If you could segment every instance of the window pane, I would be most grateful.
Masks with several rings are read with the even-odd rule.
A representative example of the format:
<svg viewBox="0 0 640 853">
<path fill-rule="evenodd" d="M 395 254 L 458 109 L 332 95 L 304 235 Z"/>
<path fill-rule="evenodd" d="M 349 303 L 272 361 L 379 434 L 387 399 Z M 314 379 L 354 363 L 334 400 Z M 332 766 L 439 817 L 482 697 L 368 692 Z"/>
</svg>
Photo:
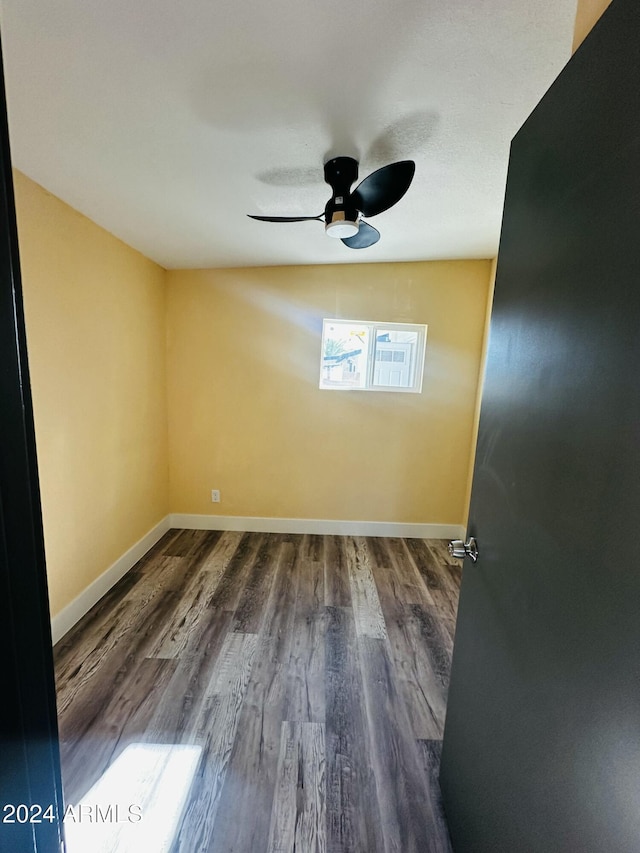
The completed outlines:
<svg viewBox="0 0 640 853">
<path fill-rule="evenodd" d="M 369 341 L 369 329 L 365 326 L 347 322 L 325 321 L 323 329 L 323 343 L 321 388 L 363 388 L 366 384 Z"/>
<path fill-rule="evenodd" d="M 385 324 L 365 321 L 324 319 L 323 324 L 320 379 L 320 389 L 350 389 L 388 391 L 421 392 L 427 325 L 393 323 Z"/>
<path fill-rule="evenodd" d="M 418 333 L 414 331 L 406 331 L 395 329 L 378 329 L 375 342 L 375 365 L 373 383 L 377 387 L 400 388 L 411 388 L 414 381 L 415 357 L 418 341 Z"/>
</svg>

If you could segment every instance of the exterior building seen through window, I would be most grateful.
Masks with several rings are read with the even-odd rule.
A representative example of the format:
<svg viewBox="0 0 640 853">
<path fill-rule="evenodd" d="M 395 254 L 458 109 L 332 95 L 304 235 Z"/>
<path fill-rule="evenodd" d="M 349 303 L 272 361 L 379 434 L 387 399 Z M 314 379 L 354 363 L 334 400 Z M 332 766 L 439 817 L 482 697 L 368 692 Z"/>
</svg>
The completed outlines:
<svg viewBox="0 0 640 853">
<path fill-rule="evenodd" d="M 324 319 L 323 325 L 320 389 L 395 391 L 421 393 L 422 387 L 427 325 Z"/>
</svg>

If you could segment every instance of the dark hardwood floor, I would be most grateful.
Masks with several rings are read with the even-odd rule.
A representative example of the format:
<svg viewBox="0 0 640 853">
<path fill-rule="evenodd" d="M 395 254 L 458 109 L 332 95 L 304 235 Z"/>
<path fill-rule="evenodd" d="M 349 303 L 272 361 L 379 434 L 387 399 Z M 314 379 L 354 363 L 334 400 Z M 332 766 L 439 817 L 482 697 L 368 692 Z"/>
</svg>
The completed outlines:
<svg viewBox="0 0 640 853">
<path fill-rule="evenodd" d="M 106 851 L 263 853 L 422 853 L 451 851 L 437 780 L 461 567 L 448 556 L 445 541 L 430 540 L 171 530 L 55 647 L 64 796 L 72 807 L 65 822 L 71 853 Z"/>
</svg>

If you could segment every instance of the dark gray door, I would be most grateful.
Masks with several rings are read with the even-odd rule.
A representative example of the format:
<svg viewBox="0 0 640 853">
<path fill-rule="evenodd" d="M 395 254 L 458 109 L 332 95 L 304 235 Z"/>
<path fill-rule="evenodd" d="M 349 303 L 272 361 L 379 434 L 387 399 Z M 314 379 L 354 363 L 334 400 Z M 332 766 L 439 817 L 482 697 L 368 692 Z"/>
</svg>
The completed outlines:
<svg viewBox="0 0 640 853">
<path fill-rule="evenodd" d="M 443 750 L 441 780 L 455 852 L 520 853 L 638 853 L 640 849 L 640 548 L 636 541 L 640 535 L 640 5 L 633 0 L 615 0 L 516 137 L 512 146 L 468 533 L 479 540 L 479 562 L 465 561 Z"/>
<path fill-rule="evenodd" d="M 2 663 L 0 683 L 0 853 L 60 853 L 62 840 L 62 799 L 53 666 L 42 525 L 22 299 L 22 295 L 2 64 L 0 53 L 0 651 Z"/>
</svg>

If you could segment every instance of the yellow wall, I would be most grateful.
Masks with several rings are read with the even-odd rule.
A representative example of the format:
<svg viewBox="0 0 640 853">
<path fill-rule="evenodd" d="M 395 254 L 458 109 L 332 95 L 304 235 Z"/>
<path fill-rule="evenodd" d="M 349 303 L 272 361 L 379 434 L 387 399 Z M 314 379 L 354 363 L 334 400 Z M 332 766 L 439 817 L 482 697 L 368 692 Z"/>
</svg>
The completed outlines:
<svg viewBox="0 0 640 853">
<path fill-rule="evenodd" d="M 50 194 L 17 171 L 14 176 L 29 355 L 42 500 L 51 611 L 55 615 L 168 513 L 168 478 L 165 352 L 165 271 Z"/>
<path fill-rule="evenodd" d="M 467 509 L 464 519 L 465 528 L 468 522 L 468 510 L 470 506 L 474 472 L 481 407 L 484 384 L 486 361 L 488 346 L 489 334 L 498 258 L 496 257 L 491 261 L 489 289 L 486 306 L 481 356 L 479 365 L 475 407 L 469 461 L 469 466 L 465 505 Z"/>
<path fill-rule="evenodd" d="M 491 276 L 490 260 L 360 265 L 255 268 L 168 272 L 168 379 L 171 507 L 177 513 L 462 524 L 466 517 L 468 480 L 478 380 Z M 318 390 L 322 317 L 429 324 L 423 394 Z M 210 489 L 221 489 L 222 503 L 211 504 Z"/>
<path fill-rule="evenodd" d="M 573 47 L 574 53 L 605 10 L 610 4 L 612 0 L 578 0 L 574 32 Z"/>
</svg>

